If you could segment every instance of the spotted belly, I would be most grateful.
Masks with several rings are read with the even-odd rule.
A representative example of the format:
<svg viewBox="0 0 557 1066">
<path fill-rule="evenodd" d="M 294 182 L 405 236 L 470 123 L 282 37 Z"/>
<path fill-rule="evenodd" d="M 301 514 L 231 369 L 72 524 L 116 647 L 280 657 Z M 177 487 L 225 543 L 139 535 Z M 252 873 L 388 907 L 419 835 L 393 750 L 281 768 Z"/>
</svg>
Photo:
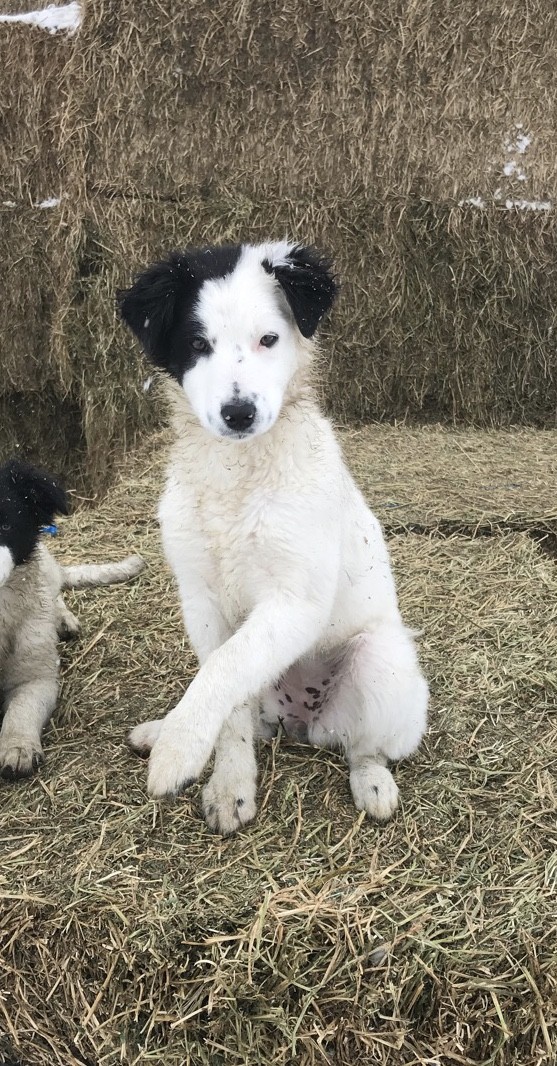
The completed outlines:
<svg viewBox="0 0 557 1066">
<path fill-rule="evenodd" d="M 280 724 L 288 735 L 297 740 L 306 741 L 312 726 L 316 724 L 333 703 L 338 689 L 343 663 L 343 655 L 328 658 L 306 660 L 293 666 L 266 691 L 262 700 L 261 718 L 264 726 L 273 730 Z"/>
</svg>

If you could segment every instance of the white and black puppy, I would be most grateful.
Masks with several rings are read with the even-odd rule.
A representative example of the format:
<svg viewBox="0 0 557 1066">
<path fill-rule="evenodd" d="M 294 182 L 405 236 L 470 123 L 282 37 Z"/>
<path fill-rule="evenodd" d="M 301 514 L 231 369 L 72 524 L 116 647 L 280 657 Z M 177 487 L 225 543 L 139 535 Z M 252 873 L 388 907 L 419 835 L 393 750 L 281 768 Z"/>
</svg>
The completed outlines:
<svg viewBox="0 0 557 1066">
<path fill-rule="evenodd" d="M 78 621 L 64 604 L 61 594 L 63 588 L 108 584 L 130 579 L 144 567 L 140 556 L 132 556 L 120 563 L 61 567 L 39 541 L 42 526 L 50 524 L 56 514 L 68 514 L 67 498 L 61 486 L 49 475 L 17 460 L 12 460 L 0 467 L 0 710 L 3 714 L 0 736 L 0 775 L 7 779 L 29 775 L 42 761 L 41 733 L 56 705 L 58 690 L 59 662 L 57 650 L 57 637 L 75 635 L 79 629 Z"/>
<path fill-rule="evenodd" d="M 176 707 L 165 718 L 135 727 L 129 739 L 133 748 L 150 756 L 148 790 L 154 798 L 172 794 L 197 779 L 215 749 L 215 768 L 202 796 L 208 825 L 226 834 L 255 816 L 256 768 L 253 745 L 254 720 L 270 727 L 282 722 L 285 730 L 318 746 L 342 748 L 347 758 L 354 804 L 377 819 L 389 819 L 397 805 L 398 789 L 386 764 L 415 752 L 425 729 L 428 689 L 418 664 L 413 638 L 401 619 L 386 546 L 379 526 L 349 474 L 329 422 L 320 413 L 310 385 L 317 327 L 333 302 L 337 287 L 329 264 L 315 249 L 282 242 L 259 245 L 224 246 L 176 253 L 147 269 L 119 299 L 121 313 L 154 364 L 166 372 L 173 402 L 175 439 L 159 514 L 165 553 L 178 581 L 186 629 L 202 667 Z"/>
</svg>

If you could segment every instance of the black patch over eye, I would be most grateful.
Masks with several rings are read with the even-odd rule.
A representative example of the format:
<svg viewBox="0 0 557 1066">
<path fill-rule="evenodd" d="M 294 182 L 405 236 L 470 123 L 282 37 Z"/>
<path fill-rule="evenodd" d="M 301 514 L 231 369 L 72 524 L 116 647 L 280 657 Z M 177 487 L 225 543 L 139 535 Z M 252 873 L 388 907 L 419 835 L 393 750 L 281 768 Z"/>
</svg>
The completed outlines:
<svg viewBox="0 0 557 1066">
<path fill-rule="evenodd" d="M 11 527 L 10 523 L 4 523 L 0 525 L 0 531 L 3 532 L 8 532 L 11 528 Z"/>
<path fill-rule="evenodd" d="M 192 349 L 196 352 L 201 353 L 206 353 L 210 351 L 210 346 L 208 342 L 204 337 L 197 336 L 192 339 L 191 344 Z"/>
<path fill-rule="evenodd" d="M 270 348 L 278 341 L 278 334 L 270 333 L 265 335 L 260 339 L 260 343 L 263 347 Z"/>
</svg>

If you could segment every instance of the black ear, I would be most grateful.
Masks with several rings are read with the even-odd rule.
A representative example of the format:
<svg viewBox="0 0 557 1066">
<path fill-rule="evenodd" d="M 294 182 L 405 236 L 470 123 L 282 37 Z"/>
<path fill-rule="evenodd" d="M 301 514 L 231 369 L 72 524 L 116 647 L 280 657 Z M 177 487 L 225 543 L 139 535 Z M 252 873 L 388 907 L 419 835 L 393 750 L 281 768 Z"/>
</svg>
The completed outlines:
<svg viewBox="0 0 557 1066">
<path fill-rule="evenodd" d="M 56 514 L 68 515 L 68 503 L 66 494 L 62 486 L 47 473 L 13 458 L 7 465 L 6 472 L 19 497 L 25 500 L 31 507 L 40 523 L 50 523 Z"/>
<path fill-rule="evenodd" d="M 316 249 L 310 246 L 298 245 L 291 249 L 284 260 L 278 266 L 266 259 L 263 264 L 266 270 L 274 275 L 281 286 L 297 325 L 303 336 L 308 338 L 314 335 L 322 319 L 332 306 L 338 290 L 338 286 L 333 275 L 331 262 Z"/>
<path fill-rule="evenodd" d="M 135 278 L 133 285 L 128 290 L 122 290 L 117 293 L 117 303 L 121 317 L 140 341 L 148 357 L 157 364 L 162 365 L 164 361 L 162 351 L 175 317 L 177 295 L 183 284 L 184 260 L 178 253 L 174 253 L 166 259 L 149 267 Z"/>
</svg>

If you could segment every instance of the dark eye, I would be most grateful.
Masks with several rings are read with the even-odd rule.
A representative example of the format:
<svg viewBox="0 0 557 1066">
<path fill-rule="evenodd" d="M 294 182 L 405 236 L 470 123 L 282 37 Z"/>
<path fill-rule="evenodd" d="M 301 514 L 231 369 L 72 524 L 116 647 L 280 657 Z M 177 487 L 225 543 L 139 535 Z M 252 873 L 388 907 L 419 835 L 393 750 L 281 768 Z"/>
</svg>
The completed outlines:
<svg viewBox="0 0 557 1066">
<path fill-rule="evenodd" d="M 273 333 L 269 333 L 260 338 L 260 345 L 267 348 L 271 348 L 278 340 L 278 335 Z"/>
<path fill-rule="evenodd" d="M 4 524 L 0 525 L 0 530 L 3 532 L 8 532 L 11 528 L 10 524 L 8 523 L 2 523 Z"/>
<path fill-rule="evenodd" d="M 205 338 L 199 336 L 195 336 L 191 342 L 191 346 L 193 350 L 199 353 L 205 353 L 209 351 L 209 344 Z"/>
</svg>

